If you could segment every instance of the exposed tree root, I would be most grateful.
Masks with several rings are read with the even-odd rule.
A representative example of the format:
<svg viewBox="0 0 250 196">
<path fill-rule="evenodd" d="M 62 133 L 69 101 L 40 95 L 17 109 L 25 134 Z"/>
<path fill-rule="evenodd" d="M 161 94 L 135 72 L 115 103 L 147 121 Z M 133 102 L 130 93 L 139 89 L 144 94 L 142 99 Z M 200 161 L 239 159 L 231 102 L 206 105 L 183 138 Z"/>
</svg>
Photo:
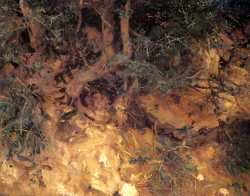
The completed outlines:
<svg viewBox="0 0 250 196">
<path fill-rule="evenodd" d="M 41 23 L 38 21 L 39 20 L 31 17 L 35 17 L 31 15 L 34 14 L 31 7 L 30 6 L 26 0 L 20 0 L 19 4 L 20 6 L 21 11 L 24 17 L 30 18 L 28 19 L 30 20 L 28 23 L 28 29 L 30 41 L 30 44 L 33 49 L 39 49 L 42 43 L 42 39 L 44 28 L 43 28 Z"/>
<path fill-rule="evenodd" d="M 121 24 L 121 32 L 123 47 L 123 53 L 120 58 L 115 60 L 115 62 L 110 63 L 113 59 L 115 55 L 115 51 L 113 46 L 114 36 L 114 28 L 113 30 L 114 22 L 114 17 L 110 9 L 111 5 L 106 5 L 104 12 L 101 17 L 102 21 L 102 31 L 103 49 L 102 54 L 98 62 L 93 65 L 89 65 L 88 70 L 79 72 L 76 74 L 73 80 L 69 82 L 68 87 L 68 91 L 69 95 L 76 98 L 79 94 L 83 85 L 90 81 L 92 81 L 102 77 L 107 74 L 115 71 L 131 57 L 132 53 L 131 45 L 129 39 L 130 39 L 129 34 L 129 14 L 130 4 L 129 0 L 125 6 L 125 15 L 121 19 L 120 26 Z"/>
</svg>

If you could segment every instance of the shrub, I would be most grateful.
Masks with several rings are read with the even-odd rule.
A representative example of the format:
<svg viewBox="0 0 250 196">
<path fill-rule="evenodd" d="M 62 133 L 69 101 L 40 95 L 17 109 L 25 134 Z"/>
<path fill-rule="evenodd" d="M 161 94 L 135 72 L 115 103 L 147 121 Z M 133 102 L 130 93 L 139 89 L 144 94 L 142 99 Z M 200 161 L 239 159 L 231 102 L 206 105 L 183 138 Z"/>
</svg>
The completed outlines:
<svg viewBox="0 0 250 196">
<path fill-rule="evenodd" d="M 38 113 L 36 108 L 37 102 L 35 98 L 38 95 L 33 91 L 31 87 L 25 86 L 17 82 L 9 81 L 8 99 L 0 101 L 0 128 L 1 140 L 4 146 L 6 146 L 8 150 L 7 155 L 8 158 L 12 158 L 14 155 L 26 157 L 33 158 L 35 154 L 39 153 L 45 146 L 45 139 L 40 128 L 41 118 L 41 113 Z"/>
</svg>

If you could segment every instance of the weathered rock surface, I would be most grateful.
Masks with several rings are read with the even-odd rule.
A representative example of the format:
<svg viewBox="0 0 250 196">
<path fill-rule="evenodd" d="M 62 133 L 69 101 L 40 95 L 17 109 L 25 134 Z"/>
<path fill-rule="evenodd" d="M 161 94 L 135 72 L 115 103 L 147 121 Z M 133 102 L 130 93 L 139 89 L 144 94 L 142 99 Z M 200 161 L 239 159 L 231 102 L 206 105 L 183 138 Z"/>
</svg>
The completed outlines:
<svg viewBox="0 0 250 196">
<path fill-rule="evenodd" d="M 236 46 L 235 40 L 244 42 L 245 38 L 241 32 L 236 32 L 235 35 L 232 39 L 227 35 L 221 33 L 219 36 L 223 46 L 218 49 L 209 49 L 200 46 L 196 56 L 193 57 L 192 63 L 201 70 L 198 77 L 194 78 L 196 85 L 192 88 L 187 87 L 180 89 L 176 89 L 165 95 L 156 92 L 145 95 L 138 98 L 138 103 L 143 110 L 159 125 L 168 129 L 170 128 L 176 137 L 181 138 L 190 133 L 194 133 L 200 130 L 212 129 L 218 127 L 220 121 L 227 123 L 239 118 L 250 118 L 250 112 L 249 108 L 250 102 L 249 96 L 250 88 L 250 75 L 248 67 L 249 54 L 249 49 L 243 47 L 235 48 Z M 223 58 L 227 63 L 223 69 L 220 65 L 220 58 Z M 218 79 L 211 79 L 211 76 L 216 78 Z M 181 135 L 179 130 L 182 130 Z M 245 61 L 245 66 L 243 65 Z"/>
<path fill-rule="evenodd" d="M 22 190 L 22 195 L 107 195 L 111 195 L 118 191 L 123 196 L 137 196 L 138 192 L 135 186 L 121 178 L 120 169 L 121 167 L 126 168 L 122 166 L 121 151 L 125 150 L 122 144 L 123 140 L 121 136 L 117 134 L 117 130 L 111 126 L 103 127 L 94 127 L 85 123 L 78 119 L 75 119 L 75 122 L 85 134 L 79 134 L 77 139 L 64 142 L 54 139 L 50 145 L 50 149 L 40 157 L 39 165 L 29 169 L 15 164 L 12 165 L 8 162 L 2 162 L 0 169 L 0 179 L 1 181 L 0 192 L 4 194 L 10 194 L 11 187 L 15 186 L 15 192 L 11 195 L 17 195 L 16 190 Z M 22 188 L 23 186 L 27 188 Z"/>
<path fill-rule="evenodd" d="M 163 96 L 156 94 L 152 94 L 140 97 L 139 102 L 140 106 L 154 119 L 157 119 L 157 122 L 161 125 L 169 126 L 175 129 L 183 130 L 184 135 L 186 130 L 198 131 L 204 128 L 211 129 L 219 126 L 219 122 L 217 117 L 214 111 L 215 108 L 212 103 L 209 103 L 207 97 L 201 93 L 191 88 L 186 88 L 188 89 L 177 90 L 167 95 Z M 175 130 L 176 134 L 181 131 Z"/>
<path fill-rule="evenodd" d="M 56 107 L 57 102 L 54 98 L 56 94 L 62 87 L 53 83 L 55 75 L 61 72 L 64 65 L 62 61 L 57 61 L 51 69 L 47 66 L 28 80 L 28 84 L 37 84 L 42 90 L 45 96 L 43 105 L 49 117 L 43 125 L 42 129 L 48 140 L 48 148 L 36 157 L 36 164 L 10 161 L 6 161 L 4 149 L 0 155 L 0 193 L 8 195 L 61 195 L 70 196 L 81 195 L 100 196 L 120 194 L 122 196 L 134 196 L 141 195 L 140 189 L 147 189 L 147 181 L 150 177 L 149 169 L 155 169 L 152 165 L 156 164 L 163 165 L 161 160 L 150 160 L 148 165 L 140 164 L 129 164 L 129 158 L 137 158 L 136 150 L 151 152 L 155 156 L 158 142 L 152 129 L 141 130 L 118 129 L 127 123 L 129 112 L 127 108 L 130 102 L 130 97 L 121 96 L 113 102 L 112 108 L 109 99 L 99 91 L 91 93 L 82 100 L 78 97 L 77 113 L 66 123 L 58 126 L 59 117 L 70 108 L 75 107 L 67 102 Z M 218 50 L 213 48 L 205 47 L 198 48 L 196 55 L 192 60 L 193 65 L 198 74 L 193 78 L 194 86 L 180 88 L 164 95 L 154 91 L 146 95 L 139 96 L 135 102 L 144 110 L 155 125 L 155 131 L 160 128 L 180 139 L 199 134 L 204 130 L 213 130 L 219 126 L 221 121 L 226 123 L 238 119 L 250 119 L 249 56 L 249 50 L 243 47 L 234 50 L 235 42 L 239 40 L 242 44 L 246 41 L 243 32 L 237 32 L 234 37 L 222 34 L 220 38 L 225 47 Z M 231 183 L 231 179 L 226 178 L 224 173 L 218 173 L 217 169 L 211 167 L 212 162 L 220 159 L 217 155 L 217 146 L 208 145 L 192 153 L 193 161 L 197 163 L 200 174 L 197 178 L 199 183 L 207 180 Z M 100 36 L 98 32 L 88 27 L 85 32 L 89 38 L 94 40 Z M 14 69 L 12 66 L 6 66 L 3 70 L 1 78 L 11 74 Z M 114 125 L 109 123 L 113 120 L 112 109 L 116 109 Z M 209 191 L 210 195 L 216 194 L 217 188 Z M 227 63 L 223 66 L 219 65 L 221 58 Z M 145 195 L 152 195 L 148 189 Z M 1 101 L 5 98 L 0 96 Z"/>
</svg>

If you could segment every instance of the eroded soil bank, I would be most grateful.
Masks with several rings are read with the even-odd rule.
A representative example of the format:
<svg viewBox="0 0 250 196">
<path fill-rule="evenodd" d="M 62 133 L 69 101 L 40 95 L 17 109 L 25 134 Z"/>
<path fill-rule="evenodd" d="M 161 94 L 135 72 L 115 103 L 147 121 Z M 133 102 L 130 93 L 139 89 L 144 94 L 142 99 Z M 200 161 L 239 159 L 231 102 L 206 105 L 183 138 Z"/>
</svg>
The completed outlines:
<svg viewBox="0 0 250 196">
<path fill-rule="evenodd" d="M 132 45 L 130 37 L 139 35 L 130 28 L 129 15 L 130 1 L 124 1 L 121 6 L 123 11 L 119 20 L 109 12 L 110 6 L 103 7 L 98 4 L 92 7 L 83 5 L 81 0 L 79 5 L 87 14 L 80 14 L 75 30 L 84 34 L 84 39 L 73 43 L 75 39 L 63 41 L 56 56 L 42 56 L 47 49 L 40 46 L 40 40 L 46 30 L 36 20 L 28 23 L 29 31 L 25 34 L 30 38 L 28 42 L 33 51 L 18 53 L 20 61 L 18 64 L 12 61 L 4 64 L 0 70 L 0 122 L 1 142 L 0 165 L 0 195 L 23 196 L 31 195 L 48 196 L 52 195 L 65 196 L 91 195 L 152 196 L 189 196 L 250 195 L 250 189 L 250 70 L 250 24 L 218 33 L 214 38 L 220 47 L 213 47 L 209 41 L 193 42 L 185 52 L 169 53 L 165 56 L 154 58 L 155 69 L 145 62 L 145 69 L 140 70 L 141 75 L 149 73 L 161 81 L 161 74 L 155 73 L 156 67 L 172 76 L 159 88 L 159 83 L 148 88 L 143 86 L 147 81 L 130 73 L 125 75 L 126 65 L 136 67 L 138 63 L 133 59 L 138 48 L 142 56 L 150 53 L 145 46 L 136 48 Z M 32 9 L 24 1 L 20 1 L 22 16 L 29 16 Z M 16 43 L 19 35 L 10 38 L 9 42 Z M 81 24 L 85 17 L 93 23 Z M 92 20 L 99 15 L 100 10 L 105 13 L 97 20 Z M 119 36 L 120 45 L 113 42 Z M 157 20 L 165 20 L 157 14 Z M 19 15 L 15 21 L 19 23 Z M 147 14 L 151 21 L 152 16 Z M 149 39 L 146 44 L 151 44 Z"/>
</svg>

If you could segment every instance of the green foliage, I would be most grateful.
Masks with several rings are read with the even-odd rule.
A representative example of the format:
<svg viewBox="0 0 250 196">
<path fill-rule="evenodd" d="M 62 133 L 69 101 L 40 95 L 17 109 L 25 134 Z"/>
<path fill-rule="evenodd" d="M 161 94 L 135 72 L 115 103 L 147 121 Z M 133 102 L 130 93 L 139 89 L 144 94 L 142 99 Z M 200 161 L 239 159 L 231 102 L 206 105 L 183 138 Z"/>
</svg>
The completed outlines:
<svg viewBox="0 0 250 196">
<path fill-rule="evenodd" d="M 8 99 L 0 102 L 0 120 L 1 140 L 4 146 L 8 148 L 7 157 L 10 158 L 15 155 L 25 157 L 33 158 L 35 154 L 39 153 L 45 146 L 45 139 L 40 128 L 40 121 L 34 117 L 40 114 L 33 114 L 36 108 L 37 102 L 35 98 L 36 94 L 33 92 L 31 87 L 24 86 L 18 82 L 10 81 L 8 93 Z"/>
<path fill-rule="evenodd" d="M 141 31 L 142 29 L 145 31 L 146 35 L 155 40 L 162 40 L 166 39 L 173 38 L 170 47 L 174 45 L 177 47 L 181 46 L 182 47 L 189 44 L 190 40 L 200 38 L 204 39 L 208 35 L 212 32 L 214 28 L 217 24 L 217 17 L 218 9 L 216 1 L 212 0 L 173 0 L 164 1 L 158 0 L 154 1 L 150 0 L 145 3 L 137 5 L 134 11 L 135 21 L 134 23 L 137 30 Z M 141 17 L 144 17 L 145 25 L 142 21 Z M 143 9 L 145 13 L 140 13 Z"/>
<path fill-rule="evenodd" d="M 35 21 L 39 23 L 44 31 L 42 38 L 42 44 L 44 48 L 48 48 L 45 50 L 51 53 L 56 48 L 68 39 L 74 40 L 76 36 L 75 35 L 75 30 L 78 18 L 79 11 L 73 2 L 69 4 L 63 4 L 60 8 L 48 8 L 53 5 L 47 5 L 44 0 L 32 1 L 33 0 L 28 1 L 32 9 L 32 15 L 23 17 L 20 9 L 18 1 L 12 0 L 4 0 L 0 2 L 0 10 L 1 14 L 0 19 L 0 64 L 4 64 L 8 62 L 12 62 L 19 63 L 18 55 L 23 52 L 28 52 L 32 51 L 30 47 L 28 38 L 24 38 L 24 34 L 27 34 L 28 30 L 28 25 L 31 21 Z M 11 40 L 15 40 L 13 44 Z"/>
<path fill-rule="evenodd" d="M 18 5 L 18 1 L 14 0 L 1 0 L 0 5 L 1 8 L 0 9 L 5 10 L 12 10 L 18 8 L 19 4 Z"/>
<path fill-rule="evenodd" d="M 160 65 L 158 58 L 163 57 L 168 61 L 168 56 L 178 56 L 183 49 L 190 48 L 193 40 L 203 40 L 217 33 L 218 28 L 227 23 L 226 19 L 222 23 L 218 16 L 219 8 L 215 0 L 171 0 L 165 1 L 161 0 L 133 1 L 130 14 L 131 31 L 136 35 L 132 38 L 133 54 L 133 58 L 128 60 L 120 74 L 138 78 L 143 89 L 156 88 L 163 92 L 167 92 L 172 89 L 178 88 L 189 85 L 192 81 L 190 77 L 192 74 L 187 66 L 184 68 L 180 66 L 173 66 L 171 59 L 163 65 Z M 55 2 L 51 4 L 44 0 L 28 1 L 32 9 L 32 15 L 27 17 L 21 17 L 18 1 L 12 0 L 4 0 L 0 2 L 0 9 L 3 13 L 0 17 L 0 64 L 4 64 L 7 62 L 21 63 L 18 57 L 21 52 L 30 52 L 29 44 L 20 35 L 28 30 L 27 25 L 31 21 L 35 21 L 41 24 L 44 30 L 42 44 L 48 54 L 42 54 L 44 55 L 61 54 L 70 54 L 75 62 L 82 64 L 91 60 L 91 64 L 97 61 L 101 49 L 98 43 L 91 43 L 86 40 L 83 35 L 78 36 L 81 32 L 76 33 L 76 29 L 81 11 L 78 5 L 75 1 L 63 1 L 64 3 Z M 10 43 L 9 39 L 14 36 L 18 39 L 17 44 Z M 41 68 L 40 64 L 35 64 L 34 69 L 38 70 Z M 121 9 L 113 11 L 119 11 L 120 15 L 124 15 Z M 118 58 L 122 57 L 117 54 Z"/>
<path fill-rule="evenodd" d="M 18 55 L 18 53 L 22 47 L 22 46 L 19 45 L 19 46 L 9 43 L 8 40 L 9 40 L 26 28 L 24 24 L 19 24 L 16 20 L 16 18 L 11 16 L 12 12 L 10 11 L 4 11 L 1 13 L 3 13 L 0 17 L 0 64 L 3 64 L 11 61 L 13 62 L 17 62 L 19 61 L 17 57 Z M 2 11 L 1 9 L 0 7 L 0 11 Z M 6 15 L 3 14 L 5 13 Z"/>
<path fill-rule="evenodd" d="M 75 109 L 73 109 L 69 111 L 62 114 L 60 118 L 60 121 L 63 122 L 69 120 L 74 116 L 77 114 L 77 110 Z"/>
<path fill-rule="evenodd" d="M 249 191 L 247 187 L 244 182 L 238 181 L 236 181 L 232 183 L 231 186 L 234 190 L 234 191 L 237 196 L 241 196 L 244 195 L 244 191 L 246 193 L 247 191 L 249 195 Z"/>
<path fill-rule="evenodd" d="M 66 40 L 63 40 L 69 37 L 64 37 L 68 34 L 66 33 L 71 33 L 70 36 L 74 36 L 73 31 L 76 26 L 78 15 L 77 17 L 77 12 L 78 10 L 71 5 L 66 7 L 61 11 L 56 12 L 52 14 L 44 13 L 45 21 L 44 25 L 45 27 L 48 31 L 47 38 L 46 36 L 47 41 L 53 41 L 56 43 L 61 42 Z"/>
<path fill-rule="evenodd" d="M 131 157 L 130 156 L 129 163 L 132 164 L 145 164 L 149 163 L 152 159 L 152 158 L 149 153 L 150 153 L 151 149 L 147 148 L 140 148 L 135 150 L 135 155 Z"/>
<path fill-rule="evenodd" d="M 189 0 L 185 1 L 181 0 L 172 0 L 166 1 L 158 0 L 154 1 L 150 0 L 148 1 L 141 1 L 133 4 L 133 14 L 131 19 L 132 29 L 135 30 L 136 34 L 132 41 L 134 51 L 133 60 L 130 60 L 126 65 L 125 74 L 131 75 L 140 79 L 142 88 L 156 88 L 163 92 L 189 85 L 191 85 L 193 79 L 192 75 L 194 74 L 189 65 L 180 65 L 181 54 L 185 49 L 190 49 L 195 41 L 201 40 L 203 41 L 218 32 L 217 27 L 221 26 L 218 16 L 219 9 L 217 6 L 216 1 L 204 0 L 200 1 L 194 0 Z M 162 64 L 159 60 L 156 60 L 161 58 L 165 60 Z M 175 57 L 180 60 L 173 61 Z"/>
<path fill-rule="evenodd" d="M 190 178 L 191 179 L 193 174 L 197 173 L 197 166 L 192 163 L 192 158 L 190 155 L 184 156 L 185 149 L 188 147 L 183 145 L 179 142 L 172 140 L 165 136 L 160 136 L 158 139 L 158 144 L 156 147 L 156 153 L 159 155 L 156 157 L 149 157 L 148 162 L 155 162 L 153 169 L 150 176 L 151 176 L 148 182 L 149 188 L 153 195 L 166 195 L 166 192 L 174 192 L 176 187 L 177 187 L 184 181 Z"/>
<path fill-rule="evenodd" d="M 167 174 L 162 168 L 158 168 L 153 171 L 151 177 L 149 181 L 149 186 L 151 191 L 154 195 L 161 196 L 165 196 L 166 194 L 173 185 L 173 179 L 169 176 Z"/>
<path fill-rule="evenodd" d="M 170 53 L 167 47 L 163 44 L 162 40 L 154 41 L 150 40 L 148 37 L 142 36 L 138 36 L 133 40 L 134 54 L 132 59 L 127 59 L 123 69 L 118 73 L 123 76 L 128 76 L 139 79 L 141 89 L 148 90 L 153 88 L 158 89 L 162 92 L 165 93 L 173 89 L 182 87 L 191 84 L 192 80 L 191 79 L 192 74 L 193 74 L 191 69 L 178 66 L 172 66 L 171 61 L 174 56 L 178 56 L 178 53 Z M 120 60 L 127 58 L 119 54 L 114 57 L 115 60 L 110 63 L 111 64 Z M 165 64 L 160 66 L 160 62 L 156 59 L 163 58 Z"/>
<path fill-rule="evenodd" d="M 242 173 L 249 172 L 250 170 L 250 153 L 249 148 L 250 150 L 250 145 L 249 140 L 250 142 L 250 137 L 249 133 L 240 132 L 242 133 L 240 134 L 233 139 L 231 146 L 227 152 L 228 158 L 226 159 L 225 166 L 228 172 L 232 175 L 236 176 Z"/>
<path fill-rule="evenodd" d="M 151 159 L 147 156 L 139 155 L 140 156 L 130 158 L 129 163 L 132 164 L 141 164 L 145 163 Z"/>
<path fill-rule="evenodd" d="M 19 56 L 18 58 L 19 52 L 23 49 L 20 47 L 15 47 L 14 45 L 10 45 L 8 44 L 1 47 L 0 48 L 0 63 L 3 67 L 3 65 L 10 62 L 19 64 L 20 62 Z"/>
</svg>

